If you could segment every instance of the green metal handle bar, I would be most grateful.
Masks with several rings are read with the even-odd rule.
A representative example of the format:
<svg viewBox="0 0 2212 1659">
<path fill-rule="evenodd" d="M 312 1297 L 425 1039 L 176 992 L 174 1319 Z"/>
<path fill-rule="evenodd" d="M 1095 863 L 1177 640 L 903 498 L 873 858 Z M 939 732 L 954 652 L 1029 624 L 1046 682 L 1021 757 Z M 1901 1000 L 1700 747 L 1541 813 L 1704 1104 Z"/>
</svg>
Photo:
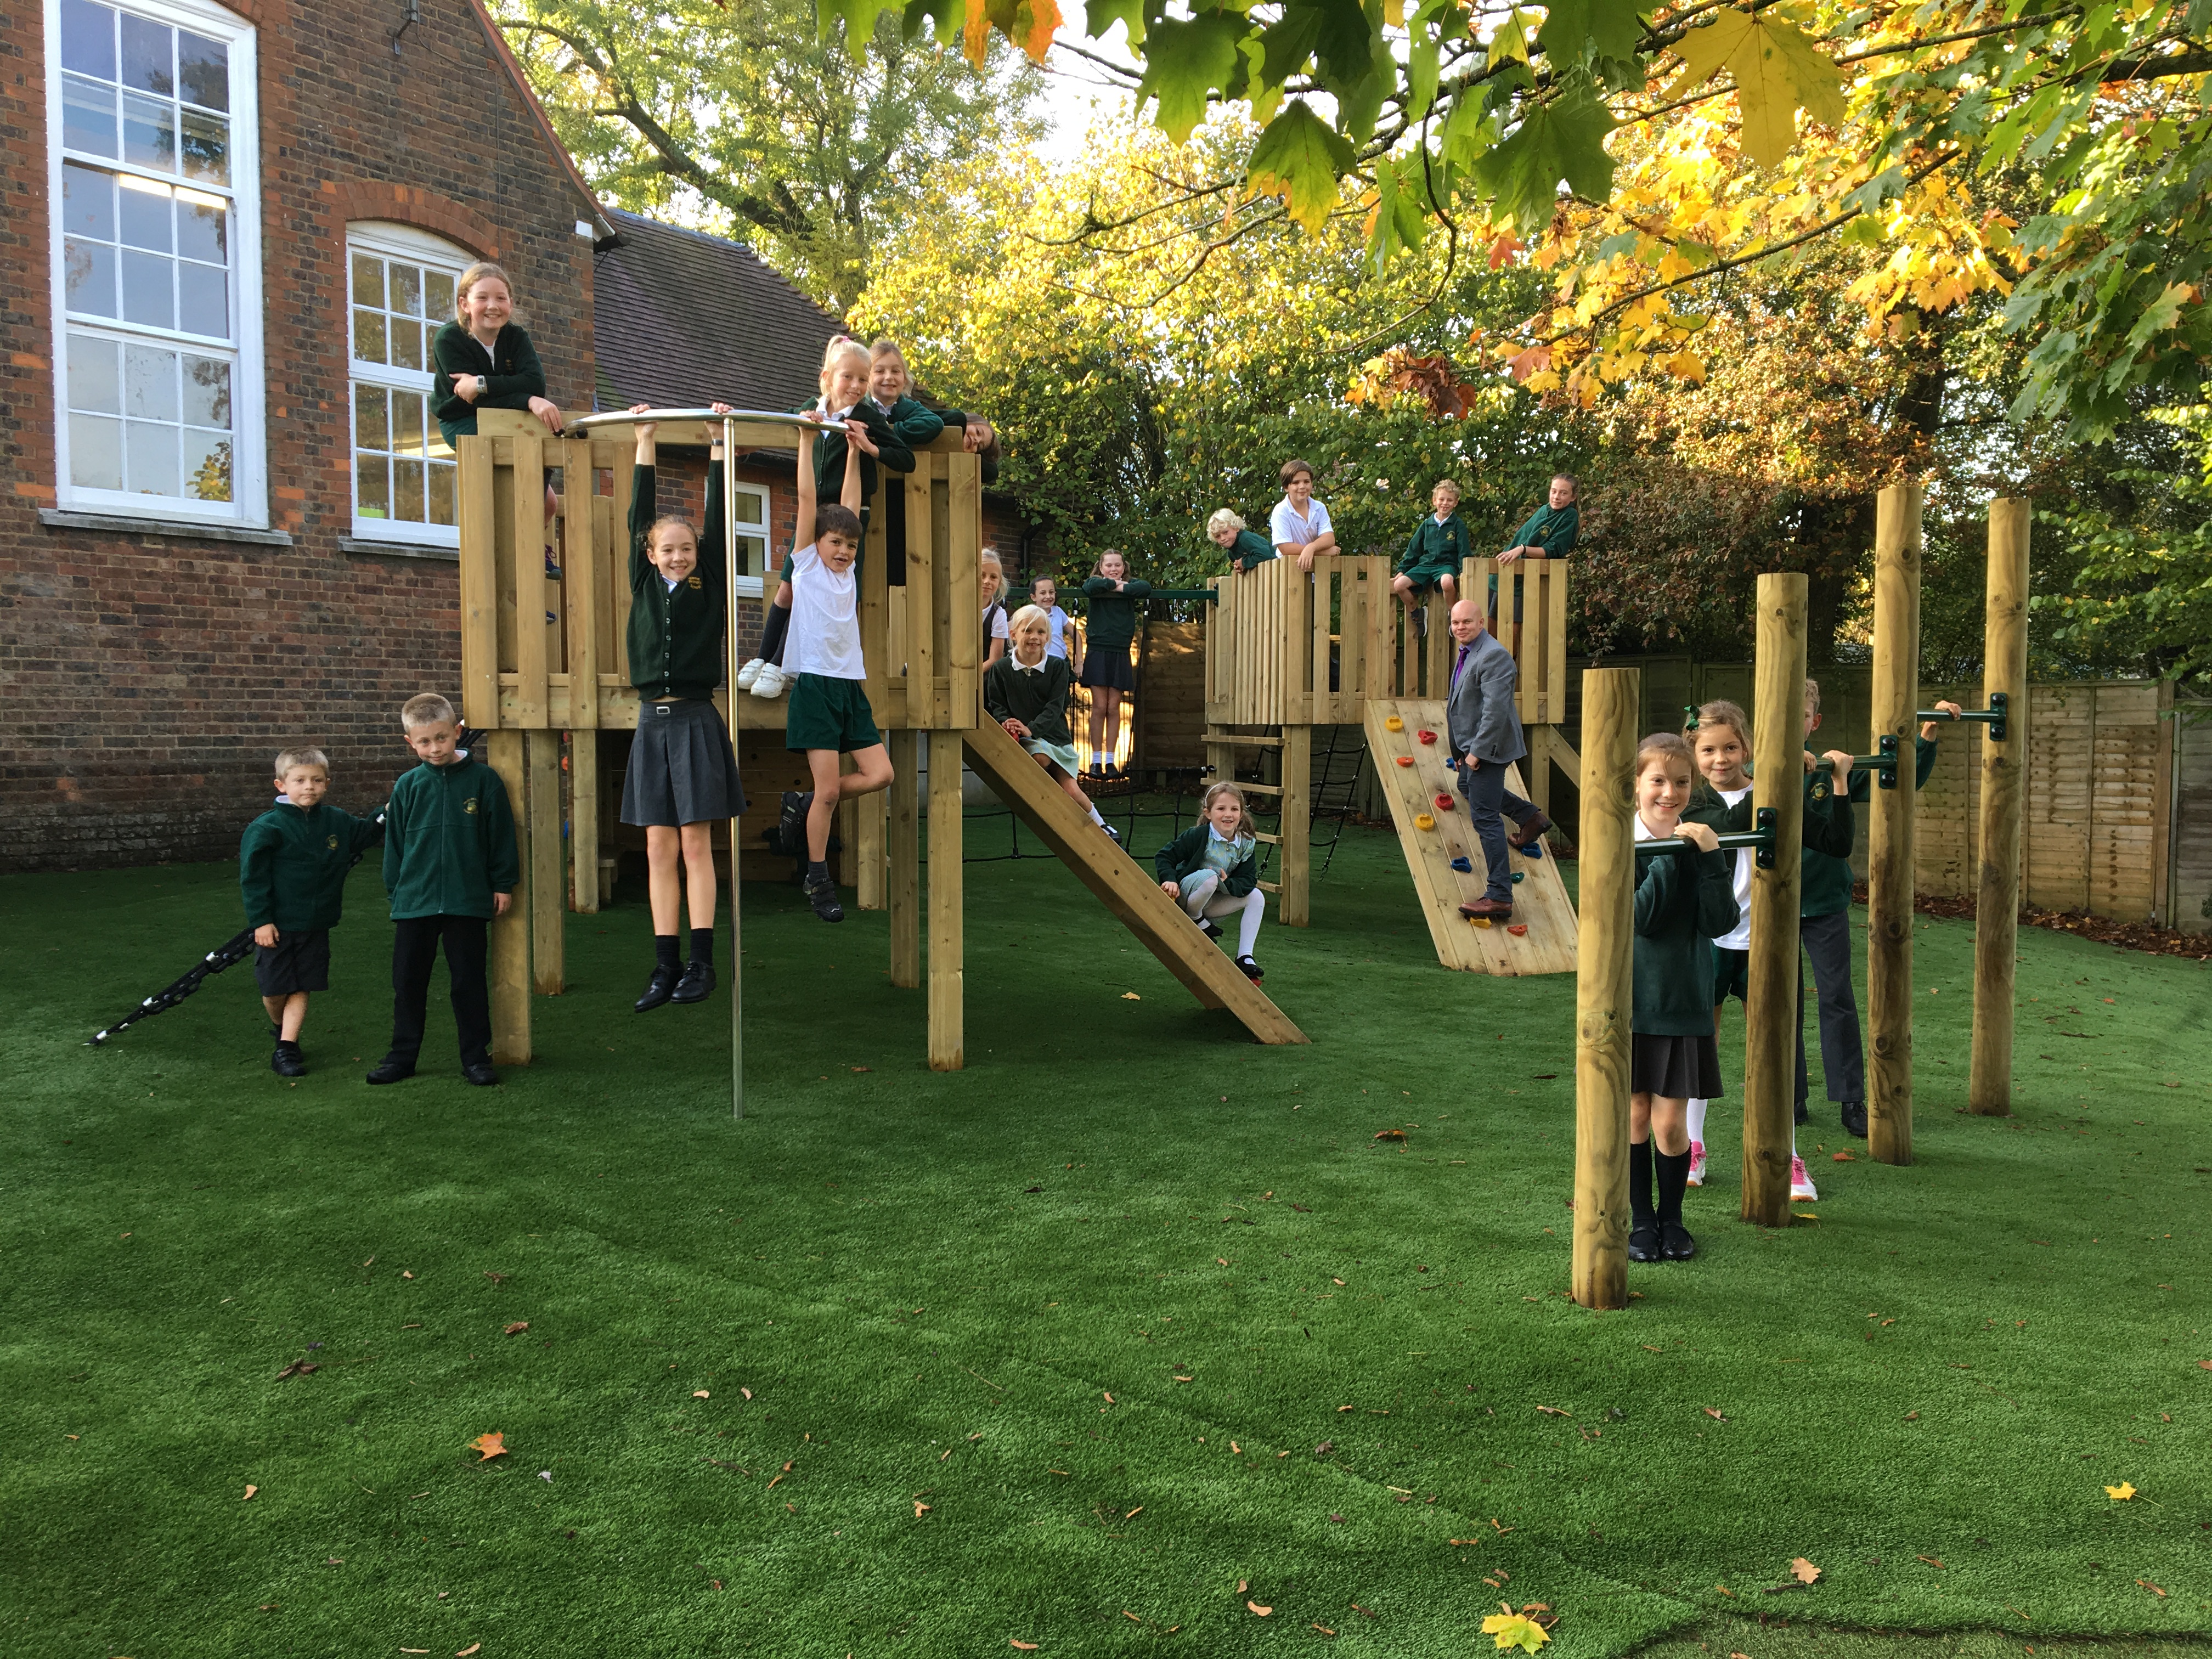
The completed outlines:
<svg viewBox="0 0 2212 1659">
<path fill-rule="evenodd" d="M 1750 831 L 1720 834 L 1716 836 L 1717 850 L 1754 849 L 1756 865 L 1759 868 L 1773 868 L 1778 815 L 1774 808 L 1759 808 L 1755 815 L 1756 828 Z M 1637 842 L 1635 850 L 1639 853 L 1678 854 L 1701 850 L 1692 842 L 1680 838 Z"/>
</svg>

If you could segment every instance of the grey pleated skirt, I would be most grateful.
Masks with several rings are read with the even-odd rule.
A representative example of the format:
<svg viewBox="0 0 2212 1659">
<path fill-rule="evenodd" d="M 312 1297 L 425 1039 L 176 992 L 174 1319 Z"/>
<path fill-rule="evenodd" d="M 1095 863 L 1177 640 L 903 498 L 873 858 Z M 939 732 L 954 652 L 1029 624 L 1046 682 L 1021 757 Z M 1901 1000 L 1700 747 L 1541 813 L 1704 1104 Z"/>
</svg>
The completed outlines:
<svg viewBox="0 0 2212 1659">
<path fill-rule="evenodd" d="M 638 826 L 668 826 L 738 817 L 744 811 L 744 799 L 731 738 L 720 714 L 709 700 L 685 699 L 665 702 L 643 702 L 626 773 L 621 812 L 622 822 Z"/>
</svg>

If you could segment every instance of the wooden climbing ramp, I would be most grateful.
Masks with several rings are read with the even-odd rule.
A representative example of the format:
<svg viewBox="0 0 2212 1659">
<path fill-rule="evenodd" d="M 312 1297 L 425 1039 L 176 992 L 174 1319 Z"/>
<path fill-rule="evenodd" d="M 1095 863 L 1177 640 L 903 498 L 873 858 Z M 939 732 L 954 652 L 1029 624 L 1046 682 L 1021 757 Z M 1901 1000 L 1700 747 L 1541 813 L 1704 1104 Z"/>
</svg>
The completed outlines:
<svg viewBox="0 0 2212 1659">
<path fill-rule="evenodd" d="M 1507 854 L 1515 874 L 1511 927 L 1525 927 L 1526 933 L 1511 933 L 1507 923 L 1482 926 L 1460 915 L 1458 906 L 1482 896 L 1486 886 L 1483 855 L 1449 765 L 1445 704 L 1437 700 L 1370 698 L 1364 708 L 1367 740 L 1439 958 L 1448 969 L 1504 975 L 1569 973 L 1576 970 L 1577 918 L 1555 860 L 1547 853 L 1537 859 L 1513 848 Z M 1526 798 L 1521 767 L 1509 769 L 1506 787 Z M 1451 867 L 1454 858 L 1466 859 L 1471 867 L 1465 873 Z M 1424 731 L 1436 735 L 1432 744 L 1420 741 Z M 1438 796 L 1449 797 L 1449 806 L 1438 807 Z"/>
<path fill-rule="evenodd" d="M 1263 1044 L 1303 1044 L 1310 1040 L 1164 890 L 1151 874 L 1097 828 L 1020 744 L 997 725 L 988 720 L 961 734 L 969 764 L 1018 817 L 1053 850 L 1205 1007 L 1229 1009 Z"/>
</svg>

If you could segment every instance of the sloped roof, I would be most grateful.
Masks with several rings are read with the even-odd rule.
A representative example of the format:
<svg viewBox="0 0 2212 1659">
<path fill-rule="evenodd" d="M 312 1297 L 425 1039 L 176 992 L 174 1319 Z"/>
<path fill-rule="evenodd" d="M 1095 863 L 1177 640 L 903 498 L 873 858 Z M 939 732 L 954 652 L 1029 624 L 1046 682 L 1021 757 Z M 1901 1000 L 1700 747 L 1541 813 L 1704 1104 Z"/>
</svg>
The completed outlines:
<svg viewBox="0 0 2212 1659">
<path fill-rule="evenodd" d="M 606 211 L 620 240 L 595 254 L 594 337 L 598 390 L 603 408 L 641 404 L 684 408 L 720 400 L 742 409 L 789 410 L 816 393 L 823 348 L 843 325 L 781 277 L 748 246 L 611 208 Z"/>
</svg>

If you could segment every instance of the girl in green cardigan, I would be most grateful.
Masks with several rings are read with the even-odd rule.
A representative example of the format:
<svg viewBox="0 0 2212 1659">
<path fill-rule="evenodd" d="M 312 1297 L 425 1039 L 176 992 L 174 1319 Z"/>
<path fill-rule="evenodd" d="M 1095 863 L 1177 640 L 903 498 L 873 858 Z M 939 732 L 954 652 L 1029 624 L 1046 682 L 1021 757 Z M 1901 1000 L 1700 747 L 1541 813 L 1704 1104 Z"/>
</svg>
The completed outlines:
<svg viewBox="0 0 2212 1659">
<path fill-rule="evenodd" d="M 1264 911 L 1264 896 L 1258 887 L 1257 836 L 1239 788 L 1225 780 L 1210 786 L 1202 799 L 1200 821 L 1155 854 L 1155 870 L 1163 890 L 1177 902 L 1211 939 L 1221 937 L 1213 918 L 1240 913 L 1240 931 L 1236 964 L 1255 984 L 1264 976 L 1253 956 Z"/>
<path fill-rule="evenodd" d="M 703 533 L 684 517 L 657 513 L 655 423 L 637 425 L 631 508 L 630 611 L 626 640 L 630 680 L 639 695 L 639 722 L 624 780 L 621 821 L 645 828 L 656 965 L 635 1011 L 702 1000 L 714 989 L 713 944 L 717 896 L 711 827 L 743 814 L 744 800 L 729 732 L 712 698 L 724 672 L 726 590 L 720 444 L 710 450 Z M 690 958 L 679 973 L 678 908 L 689 891 Z"/>
<path fill-rule="evenodd" d="M 1119 550 L 1109 550 L 1101 555 L 1083 590 L 1087 601 L 1082 684 L 1092 690 L 1094 701 L 1090 720 L 1091 775 L 1112 779 L 1121 775 L 1114 757 L 1118 754 L 1119 726 L 1123 699 L 1136 689 L 1130 650 L 1139 626 L 1137 604 L 1151 596 L 1151 584 L 1128 577 L 1127 561 Z"/>
<path fill-rule="evenodd" d="M 1120 839 L 1085 793 L 1079 782 L 1080 762 L 1066 712 L 1073 681 L 1066 659 L 1048 654 L 1052 625 L 1047 611 L 1034 604 L 1019 608 L 1009 628 L 1011 648 L 988 665 L 982 677 L 982 701 L 986 713 L 1030 753 L 1068 795 L 1111 839 Z"/>
<path fill-rule="evenodd" d="M 546 377 L 526 331 L 512 320 L 514 305 L 512 285 L 504 270 L 494 263 L 478 262 L 469 266 L 456 282 L 455 320 L 447 324 L 434 338 L 433 411 L 449 447 L 458 436 L 477 432 L 477 412 L 488 408 L 527 411 L 556 434 L 562 430 L 562 411 L 546 398 Z"/>
<path fill-rule="evenodd" d="M 1712 1017 L 1714 972 L 1711 939 L 1727 934 L 1739 919 L 1729 863 L 1710 826 L 1683 819 L 1692 796 L 1694 763 L 1690 747 L 1678 733 L 1657 732 L 1644 738 L 1637 752 L 1634 772 L 1638 883 L 1633 901 L 1634 952 L 1632 1062 L 1629 1260 L 1689 1260 L 1698 1246 L 1680 1221 L 1691 1156 L 1686 1110 L 1689 1097 L 1717 1097 L 1722 1091 Z M 1680 839 L 1694 850 L 1657 853 L 1650 844 Z"/>
</svg>

